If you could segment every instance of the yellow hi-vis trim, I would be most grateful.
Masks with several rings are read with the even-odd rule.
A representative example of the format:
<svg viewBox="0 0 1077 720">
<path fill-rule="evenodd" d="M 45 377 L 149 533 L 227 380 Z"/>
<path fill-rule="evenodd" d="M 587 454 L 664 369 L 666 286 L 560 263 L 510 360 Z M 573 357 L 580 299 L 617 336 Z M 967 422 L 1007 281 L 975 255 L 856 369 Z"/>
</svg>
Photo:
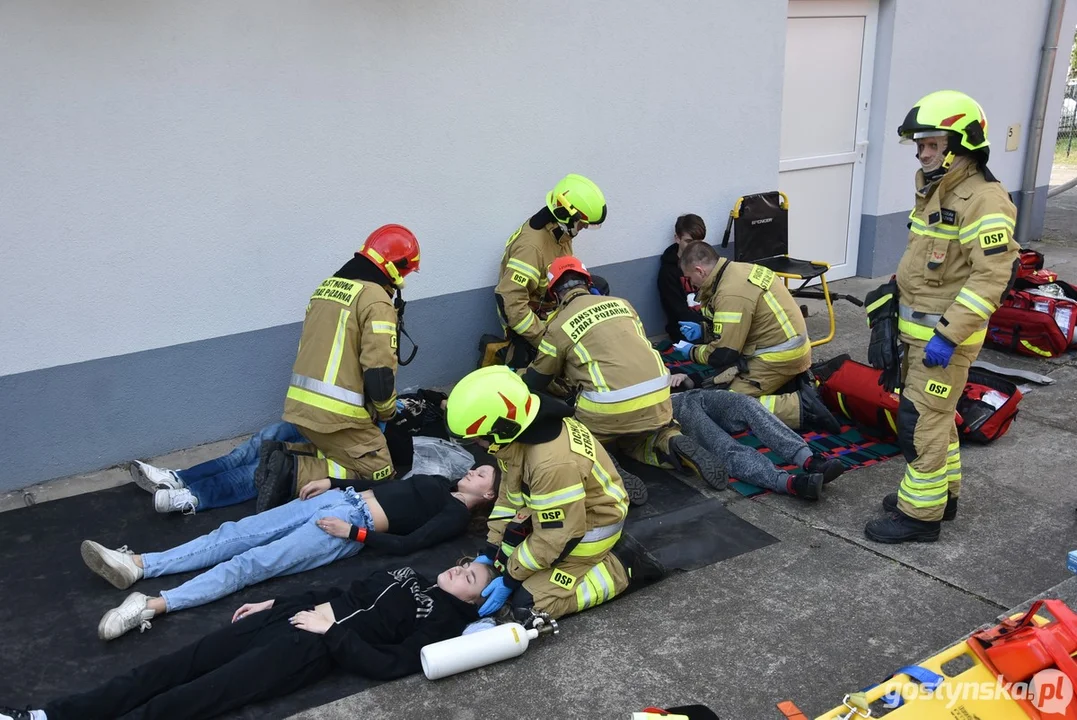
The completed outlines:
<svg viewBox="0 0 1077 720">
<path fill-rule="evenodd" d="M 722 311 L 712 313 L 712 319 L 716 322 L 736 324 L 741 322 L 743 318 L 743 312 L 736 312 Z"/>
<path fill-rule="evenodd" d="M 555 358 L 557 357 L 557 348 L 553 344 L 543 338 L 540 342 L 538 349 L 542 353 Z"/>
<path fill-rule="evenodd" d="M 791 339 L 797 336 L 797 332 L 793 327 L 785 311 L 780 304 L 771 291 L 768 290 L 762 294 L 764 298 L 786 335 L 787 339 Z"/>
<path fill-rule="evenodd" d="M 529 309 L 523 319 L 514 325 L 510 328 L 519 335 L 525 332 L 533 325 L 537 318 L 534 312 Z"/>
<path fill-rule="evenodd" d="M 913 338 L 925 341 L 930 341 L 934 334 L 934 328 L 917 324 L 911 321 L 899 318 L 898 322 L 899 332 L 903 333 Z M 960 345 L 971 345 L 982 343 L 986 337 L 986 329 L 982 329 L 971 334 Z"/>
<path fill-rule="evenodd" d="M 534 494 L 527 496 L 526 501 L 528 507 L 538 510 L 551 507 L 556 507 L 583 500 L 586 496 L 584 485 L 580 482 L 550 493 Z"/>
<path fill-rule="evenodd" d="M 842 393 L 836 393 L 837 402 L 842 413 L 846 418 L 852 419 L 851 415 L 847 409 L 844 402 L 844 397 Z"/>
<path fill-rule="evenodd" d="M 770 352 L 754 355 L 758 359 L 770 362 L 785 362 L 800 358 L 812 350 L 809 342 L 805 341 L 801 346 L 787 350 Z"/>
<path fill-rule="evenodd" d="M 518 545 L 514 555 L 520 565 L 529 570 L 536 571 L 542 570 L 543 566 L 536 560 L 529 547 L 530 536 L 523 541 Z"/>
<path fill-rule="evenodd" d="M 348 470 L 338 463 L 327 457 L 320 451 L 318 451 L 318 456 L 327 462 L 328 476 L 335 479 L 347 479 L 348 474 Z"/>
<path fill-rule="evenodd" d="M 537 268 L 516 258 L 511 258 L 506 262 L 506 267 L 512 269 L 525 275 L 534 282 L 539 283 L 540 274 Z"/>
<path fill-rule="evenodd" d="M 955 301 L 971 310 L 983 319 L 987 321 L 997 308 L 994 304 L 974 292 L 963 287 L 959 292 Z"/>
<path fill-rule="evenodd" d="M 620 538 L 623 532 L 619 531 L 617 533 L 607 538 L 590 542 L 580 542 L 570 551 L 569 555 L 577 557 L 588 557 L 601 555 L 613 547 Z"/>
<path fill-rule="evenodd" d="M 946 502 L 948 482 L 947 475 L 947 468 L 944 464 L 942 468 L 929 472 L 920 472 L 910 466 L 906 466 L 906 471 L 899 488 L 899 496 L 915 507 L 932 507 Z"/>
<path fill-rule="evenodd" d="M 1020 342 L 1022 346 L 1031 351 L 1039 355 L 1046 357 L 1051 357 L 1051 352 L 1034 345 L 1027 341 L 1022 339 Z"/>
<path fill-rule="evenodd" d="M 1012 235 L 1015 225 L 1014 220 L 1003 214 L 997 213 L 993 213 L 982 216 L 972 223 L 961 227 L 959 237 L 961 244 L 966 244 L 976 237 L 982 232 L 992 229 L 1003 229 L 1008 231 Z"/>
<path fill-rule="evenodd" d="M 346 309 L 342 309 L 338 316 L 338 321 L 330 354 L 327 363 L 324 376 L 323 381 L 330 384 L 336 384 L 336 379 L 338 374 L 343 353 L 347 330 L 347 324 L 350 317 L 350 310 Z"/>
<path fill-rule="evenodd" d="M 888 410 L 884 410 L 885 416 L 890 427 L 895 434 L 898 434 L 898 429 L 893 414 Z"/>
<path fill-rule="evenodd" d="M 614 499 L 616 508 L 622 520 L 627 514 L 628 503 L 627 494 L 622 487 L 613 482 L 612 478 L 606 470 L 597 461 L 593 463 L 591 472 L 592 476 L 598 481 L 605 494 Z"/>
<path fill-rule="evenodd" d="M 891 293 L 883 296 L 867 306 L 865 309 L 865 313 L 869 315 L 884 304 L 893 298 L 893 294 Z"/>
<path fill-rule="evenodd" d="M 606 383 L 597 362 L 595 362 L 590 354 L 582 343 L 575 343 L 574 350 L 576 354 L 585 365 L 596 390 L 600 392 L 608 392 L 610 389 Z"/>
<path fill-rule="evenodd" d="M 765 409 L 772 413 L 774 412 L 776 406 L 776 402 L 777 396 L 771 395 L 764 395 L 759 397 L 759 400 Z"/>
<path fill-rule="evenodd" d="M 668 386 L 659 390 L 640 397 L 630 399 L 614 403 L 597 403 L 580 395 L 577 400 L 577 409 L 598 414 L 616 415 L 630 412 L 654 406 L 668 400 L 670 396 L 670 390 Z"/>
<path fill-rule="evenodd" d="M 516 508 L 504 506 L 495 505 L 488 516 L 488 520 L 501 520 L 512 519 L 516 513 Z"/>
<path fill-rule="evenodd" d="M 604 563 L 599 563 L 585 574 L 581 580 L 576 583 L 576 595 L 578 612 L 600 604 L 610 599 L 614 594 L 615 584 Z"/>
<path fill-rule="evenodd" d="M 288 389 L 286 398 L 330 412 L 354 418 L 370 419 L 369 413 L 364 407 L 360 407 L 320 395 L 304 389 L 293 386 Z"/>
<path fill-rule="evenodd" d="M 395 335 L 397 331 L 397 324 L 392 322 L 372 321 L 371 324 L 373 332 L 377 334 L 390 334 Z"/>
<path fill-rule="evenodd" d="M 916 211 L 914 209 L 910 214 L 909 218 L 910 222 L 910 230 L 914 233 L 918 235 L 949 240 L 958 240 L 960 233 L 959 227 L 952 225 L 939 223 L 933 226 L 929 226 L 922 220 L 915 215 Z"/>
</svg>

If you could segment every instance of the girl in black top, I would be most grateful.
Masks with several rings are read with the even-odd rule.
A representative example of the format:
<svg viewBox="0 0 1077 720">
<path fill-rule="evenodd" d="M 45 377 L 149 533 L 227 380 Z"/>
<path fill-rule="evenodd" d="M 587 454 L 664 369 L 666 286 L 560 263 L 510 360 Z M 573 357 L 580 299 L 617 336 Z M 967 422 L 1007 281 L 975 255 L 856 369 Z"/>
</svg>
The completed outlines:
<svg viewBox="0 0 1077 720">
<path fill-rule="evenodd" d="M 706 236 L 706 228 L 703 220 L 698 215 L 686 214 L 679 217 L 675 224 L 674 242 L 663 253 L 657 282 L 661 303 L 667 318 L 666 330 L 671 342 L 677 342 L 684 339 L 678 324 L 683 321 L 702 323 L 703 317 L 699 310 L 691 308 L 688 297 L 694 292 L 684 282 L 679 263 L 679 253 L 681 248 L 692 241 L 703 241 Z"/>
<path fill-rule="evenodd" d="M 252 703 L 287 694 L 318 681 L 337 667 L 372 679 L 389 680 L 420 671 L 422 646 L 460 635 L 466 625 L 476 619 L 482 591 L 496 572 L 486 565 L 464 561 L 429 582 L 409 568 L 376 573 L 353 583 L 347 591 L 332 589 L 241 606 L 234 614 L 232 624 L 210 634 L 182 650 L 147 663 L 88 692 L 46 703 L 43 710 L 17 710 L 0 707 L 0 715 L 19 720 L 104 720 L 118 717 L 173 720 L 210 718 Z"/>
<path fill-rule="evenodd" d="M 135 628 L 145 632 L 156 615 L 202 605 L 269 578 L 303 572 L 355 554 L 366 545 L 394 554 L 407 554 L 463 534 L 467 529 L 472 513 L 485 514 L 497 495 L 497 470 L 492 465 L 480 465 L 455 483 L 435 476 L 414 476 L 405 480 L 365 484 L 359 481 L 317 481 L 304 486 L 299 499 L 235 522 L 227 522 L 213 532 L 161 553 L 134 554 L 124 547 L 113 551 L 93 541 L 83 541 L 82 556 L 89 568 L 119 589 L 126 589 L 140 579 L 211 568 L 186 582 L 153 598 L 134 591 L 119 606 L 104 613 L 97 630 L 102 640 L 112 640 Z"/>
</svg>

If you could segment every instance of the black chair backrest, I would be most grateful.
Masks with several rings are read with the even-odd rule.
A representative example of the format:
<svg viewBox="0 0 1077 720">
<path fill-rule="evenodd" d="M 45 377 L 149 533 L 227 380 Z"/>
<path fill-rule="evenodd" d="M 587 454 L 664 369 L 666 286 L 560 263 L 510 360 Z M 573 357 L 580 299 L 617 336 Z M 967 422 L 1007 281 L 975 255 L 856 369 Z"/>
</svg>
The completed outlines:
<svg viewBox="0 0 1077 720">
<path fill-rule="evenodd" d="M 788 254 L 788 205 L 783 195 L 777 191 L 770 192 L 744 196 L 738 200 L 738 207 L 730 215 L 723 238 L 722 247 L 727 247 L 732 230 L 734 241 L 734 261 L 747 262 Z"/>
</svg>

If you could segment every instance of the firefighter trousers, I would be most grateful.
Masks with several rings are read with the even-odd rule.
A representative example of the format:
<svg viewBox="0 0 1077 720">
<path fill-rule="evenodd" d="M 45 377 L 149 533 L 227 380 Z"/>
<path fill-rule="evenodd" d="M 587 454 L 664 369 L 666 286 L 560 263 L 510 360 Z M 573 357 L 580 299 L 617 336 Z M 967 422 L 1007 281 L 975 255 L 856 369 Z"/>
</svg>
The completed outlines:
<svg viewBox="0 0 1077 720">
<path fill-rule="evenodd" d="M 980 345 L 957 347 L 947 367 L 926 367 L 923 363 L 925 342 L 919 341 L 907 342 L 905 337 L 905 350 L 902 370 L 903 382 L 897 420 L 899 445 L 908 463 L 898 491 L 898 509 L 907 516 L 926 521 L 940 521 L 949 495 L 959 496 L 962 476 L 959 438 L 955 420 L 955 410 L 966 383 L 970 366 L 979 353 Z"/>
<path fill-rule="evenodd" d="M 629 582 L 628 574 L 623 565 L 611 549 L 602 555 L 583 558 L 568 556 L 554 567 L 535 573 L 522 583 L 523 594 L 518 590 L 513 604 L 529 604 L 537 611 L 544 612 L 556 619 L 599 605 L 621 594 L 627 589 Z"/>
<path fill-rule="evenodd" d="M 747 359 L 747 369 L 739 373 L 733 380 L 728 389 L 735 392 L 758 398 L 762 405 L 792 429 L 800 429 L 801 419 L 801 405 L 798 391 L 774 394 L 811 366 L 810 352 L 803 357 L 782 363 L 773 363 L 754 358 Z"/>
<path fill-rule="evenodd" d="M 633 459 L 644 464 L 665 469 L 675 468 L 668 460 L 671 456 L 670 441 L 681 434 L 680 426 L 674 421 L 653 431 L 623 435 L 611 435 L 592 432 L 596 439 L 609 450 L 616 450 Z"/>
<path fill-rule="evenodd" d="M 321 433 L 296 425 L 309 443 L 291 443 L 286 447 L 297 456 L 296 479 L 296 492 L 311 481 L 327 478 L 353 480 L 388 480 L 393 477 L 394 468 L 385 437 L 378 427 L 371 423 L 370 427 L 360 427 L 348 428 L 330 433 Z"/>
</svg>

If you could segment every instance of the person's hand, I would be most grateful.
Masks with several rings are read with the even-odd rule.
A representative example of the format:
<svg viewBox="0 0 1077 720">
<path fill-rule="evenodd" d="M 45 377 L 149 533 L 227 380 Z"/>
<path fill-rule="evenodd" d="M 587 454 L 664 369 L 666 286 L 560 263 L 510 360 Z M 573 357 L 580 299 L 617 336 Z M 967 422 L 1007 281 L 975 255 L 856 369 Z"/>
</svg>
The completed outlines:
<svg viewBox="0 0 1077 720">
<path fill-rule="evenodd" d="M 481 593 L 482 597 L 487 598 L 486 602 L 482 605 L 479 611 L 480 617 L 485 617 L 497 612 L 505 603 L 512 593 L 512 588 L 505 585 L 504 578 L 499 576 L 486 586 Z"/>
<path fill-rule="evenodd" d="M 396 412 L 403 412 L 406 408 L 405 404 L 401 399 L 397 398 L 395 402 Z"/>
<path fill-rule="evenodd" d="M 320 495 L 329 490 L 331 486 L 331 482 L 329 478 L 324 478 L 319 480 L 313 481 L 307 484 L 300 489 L 298 496 L 300 500 L 306 500 Z"/>
<path fill-rule="evenodd" d="M 337 538 L 348 539 L 351 527 L 351 524 L 339 518 L 333 517 L 324 517 L 319 519 L 316 523 L 318 527 L 328 534 Z"/>
<path fill-rule="evenodd" d="M 290 618 L 289 621 L 294 627 L 309 632 L 321 635 L 325 634 L 333 624 L 329 619 L 318 613 L 312 610 L 301 611 Z"/>
<path fill-rule="evenodd" d="M 378 420 L 377 425 L 380 431 L 384 434 L 387 426 L 387 421 L 379 421 Z"/>
<path fill-rule="evenodd" d="M 679 324 L 681 334 L 686 341 L 694 341 L 699 340 L 702 336 L 702 328 L 700 324 L 696 322 L 686 321 L 681 321 Z"/>
<path fill-rule="evenodd" d="M 950 362 L 955 349 L 955 345 L 942 336 L 936 333 L 932 337 L 925 348 L 925 355 L 922 363 L 927 367 L 934 367 L 939 366 L 946 368 Z"/>
<path fill-rule="evenodd" d="M 671 379 L 670 384 L 671 388 L 677 388 L 689 380 L 688 375 L 681 373 L 671 375 Z"/>
<path fill-rule="evenodd" d="M 260 603 L 248 603 L 243 605 L 235 611 L 232 620 L 233 623 L 246 617 L 262 611 L 270 609 L 274 606 L 275 600 L 271 599 Z"/>
<path fill-rule="evenodd" d="M 675 359 L 682 360 L 686 360 L 690 359 L 690 355 L 693 343 L 684 340 L 674 343 L 673 348 L 674 349 L 672 354 Z"/>
</svg>

